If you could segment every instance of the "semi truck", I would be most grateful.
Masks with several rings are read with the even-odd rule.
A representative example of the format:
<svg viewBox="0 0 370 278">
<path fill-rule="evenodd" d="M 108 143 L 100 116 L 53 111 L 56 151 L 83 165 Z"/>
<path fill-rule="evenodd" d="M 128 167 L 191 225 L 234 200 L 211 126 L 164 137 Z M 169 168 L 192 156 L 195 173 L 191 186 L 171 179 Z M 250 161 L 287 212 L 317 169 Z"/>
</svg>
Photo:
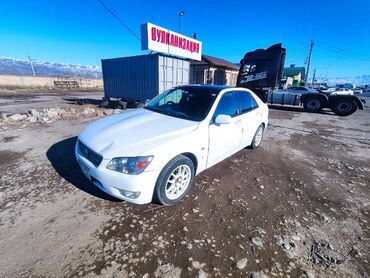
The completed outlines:
<svg viewBox="0 0 370 278">
<path fill-rule="evenodd" d="M 347 116 L 352 114 L 358 109 L 363 110 L 363 101 L 354 95 L 333 95 L 330 93 L 325 93 L 302 86 L 285 89 L 281 89 L 286 53 L 286 49 L 282 47 L 281 42 L 266 49 L 258 49 L 251 52 L 247 52 L 240 62 L 240 68 L 237 80 L 237 86 L 247 88 L 251 90 L 257 94 L 261 100 L 268 104 L 275 105 L 284 105 L 303 106 L 304 110 L 312 113 L 319 112 L 323 109 L 327 108 L 332 110 L 336 115 L 343 116 Z"/>
</svg>

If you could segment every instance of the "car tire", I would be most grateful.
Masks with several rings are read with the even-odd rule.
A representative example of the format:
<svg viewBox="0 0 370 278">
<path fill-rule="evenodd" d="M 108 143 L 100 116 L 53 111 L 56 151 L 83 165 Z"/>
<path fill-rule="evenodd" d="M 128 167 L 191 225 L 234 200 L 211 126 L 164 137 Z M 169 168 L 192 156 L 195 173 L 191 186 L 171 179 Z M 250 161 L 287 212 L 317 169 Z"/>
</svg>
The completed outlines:
<svg viewBox="0 0 370 278">
<path fill-rule="evenodd" d="M 127 108 L 127 102 L 120 100 L 118 100 L 117 103 L 117 107 L 120 109 L 126 110 Z"/>
<path fill-rule="evenodd" d="M 166 165 L 162 170 L 158 178 L 155 186 L 154 195 L 155 199 L 160 203 L 167 206 L 176 204 L 181 201 L 184 197 L 190 190 L 193 184 L 195 174 L 195 170 L 193 162 L 187 157 L 183 155 L 178 155 L 166 164 Z M 179 177 L 174 177 L 179 174 L 179 170 L 181 173 Z"/>
<path fill-rule="evenodd" d="M 110 102 L 109 100 L 102 100 L 98 106 L 99 107 L 103 107 L 104 108 L 109 106 Z"/>
<path fill-rule="evenodd" d="M 304 105 L 304 109 L 306 112 L 315 113 L 321 111 L 323 107 L 323 104 L 320 98 L 316 97 L 310 97 L 306 99 L 303 104 Z"/>
<path fill-rule="evenodd" d="M 251 145 L 248 147 L 251 149 L 255 149 L 259 147 L 261 143 L 263 138 L 264 128 L 263 124 L 261 124 L 257 129 L 253 138 Z"/>
<path fill-rule="evenodd" d="M 129 101 L 127 104 L 127 108 L 139 108 L 145 105 L 144 104 L 144 103 L 137 101 Z"/>
<path fill-rule="evenodd" d="M 336 115 L 341 116 L 347 116 L 352 114 L 357 111 L 357 104 L 355 101 L 351 100 L 337 100 L 334 104 L 332 108 L 332 110 Z"/>
</svg>

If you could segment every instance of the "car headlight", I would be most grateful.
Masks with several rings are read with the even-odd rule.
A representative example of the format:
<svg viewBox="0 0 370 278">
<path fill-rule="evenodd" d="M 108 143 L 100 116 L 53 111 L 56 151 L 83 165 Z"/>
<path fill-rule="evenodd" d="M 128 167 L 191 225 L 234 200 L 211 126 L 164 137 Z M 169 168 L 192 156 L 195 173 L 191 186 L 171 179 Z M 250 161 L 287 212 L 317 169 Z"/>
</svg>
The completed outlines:
<svg viewBox="0 0 370 278">
<path fill-rule="evenodd" d="M 140 174 L 141 173 L 146 169 L 153 159 L 153 156 L 139 156 L 137 157 L 118 157 L 114 158 L 108 163 L 107 168 L 111 170 L 127 174 L 136 175 Z"/>
</svg>

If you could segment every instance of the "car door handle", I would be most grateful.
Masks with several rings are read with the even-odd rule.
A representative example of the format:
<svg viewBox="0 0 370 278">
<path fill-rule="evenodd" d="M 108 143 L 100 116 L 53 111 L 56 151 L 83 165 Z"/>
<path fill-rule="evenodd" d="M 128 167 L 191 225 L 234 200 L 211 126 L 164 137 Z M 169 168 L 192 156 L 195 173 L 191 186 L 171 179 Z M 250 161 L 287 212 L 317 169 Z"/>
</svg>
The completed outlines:
<svg viewBox="0 0 370 278">
<path fill-rule="evenodd" d="M 235 124 L 241 124 L 242 122 L 242 120 L 240 119 L 236 121 L 235 120 Z"/>
</svg>

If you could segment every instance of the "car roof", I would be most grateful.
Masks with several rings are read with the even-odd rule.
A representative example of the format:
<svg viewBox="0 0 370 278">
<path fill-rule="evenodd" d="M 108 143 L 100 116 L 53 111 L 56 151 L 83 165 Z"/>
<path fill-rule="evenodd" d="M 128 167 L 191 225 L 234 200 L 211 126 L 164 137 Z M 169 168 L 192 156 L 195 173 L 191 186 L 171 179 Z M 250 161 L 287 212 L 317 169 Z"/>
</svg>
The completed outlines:
<svg viewBox="0 0 370 278">
<path fill-rule="evenodd" d="M 225 89 L 235 88 L 236 87 L 221 85 L 213 85 L 203 84 L 201 85 L 186 85 L 178 86 L 175 88 L 189 89 L 197 87 L 199 88 L 203 88 L 215 93 L 218 93 Z"/>
</svg>

